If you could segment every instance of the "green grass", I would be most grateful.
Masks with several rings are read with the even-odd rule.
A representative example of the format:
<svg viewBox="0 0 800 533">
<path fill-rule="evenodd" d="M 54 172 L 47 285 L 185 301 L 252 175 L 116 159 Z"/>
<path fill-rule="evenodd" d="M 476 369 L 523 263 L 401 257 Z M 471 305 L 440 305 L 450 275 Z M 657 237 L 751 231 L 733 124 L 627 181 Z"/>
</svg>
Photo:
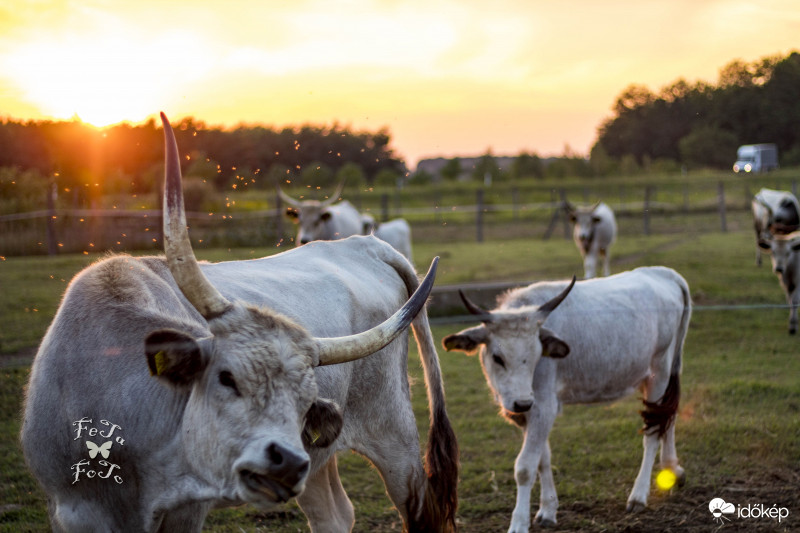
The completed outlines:
<svg viewBox="0 0 800 533">
<path fill-rule="evenodd" d="M 707 504 L 714 497 L 786 506 L 792 511 L 788 528 L 797 527 L 796 513 L 800 512 L 800 361 L 797 338 L 787 334 L 788 309 L 710 310 L 702 307 L 727 304 L 783 304 L 783 295 L 768 265 L 755 267 L 752 234 L 745 230 L 730 233 L 686 234 L 621 238 L 614 250 L 613 272 L 650 264 L 663 264 L 679 270 L 689 282 L 696 306 L 685 348 L 681 405 L 677 426 L 677 450 L 689 477 L 685 488 L 665 493 L 653 489 L 649 510 L 635 518 L 624 513 L 625 500 L 641 463 L 640 403 L 636 397 L 605 405 L 565 407 L 550 436 L 559 502 L 559 528 L 565 530 L 605 531 L 651 530 L 684 520 L 683 530 L 710 531 Z M 440 351 L 450 415 L 461 445 L 460 521 L 463 531 L 495 531 L 507 528 L 515 498 L 513 463 L 521 445 L 521 432 L 498 417 L 476 358 Z M 422 270 L 434 255 L 442 256 L 437 284 L 484 280 L 531 281 L 581 275 L 582 267 L 572 242 L 556 238 L 546 241 L 524 239 L 480 244 L 420 244 L 415 247 L 415 261 Z M 0 283 L 4 289 L 0 314 L 3 348 L 34 346 L 53 314 L 70 275 L 95 257 L 75 256 L 52 259 L 10 258 L 0 264 Z M 0 531 L 47 531 L 44 497 L 26 471 L 17 441 L 22 393 L 28 371 L 26 366 L 0 368 Z M 356 508 L 356 532 L 387 531 L 400 526 L 377 473 L 355 454 L 342 454 L 339 465 L 344 484 Z M 206 524 L 207 531 L 306 531 L 305 519 L 295 504 L 289 504 L 278 512 L 264 513 L 249 507 L 213 511 Z M 410 366 L 414 406 L 423 439 L 427 424 L 427 406 L 417 354 L 412 349 Z M 201 257 L 213 260 L 255 257 L 274 250 L 203 250 Z M 436 342 L 462 326 L 434 326 Z"/>
</svg>

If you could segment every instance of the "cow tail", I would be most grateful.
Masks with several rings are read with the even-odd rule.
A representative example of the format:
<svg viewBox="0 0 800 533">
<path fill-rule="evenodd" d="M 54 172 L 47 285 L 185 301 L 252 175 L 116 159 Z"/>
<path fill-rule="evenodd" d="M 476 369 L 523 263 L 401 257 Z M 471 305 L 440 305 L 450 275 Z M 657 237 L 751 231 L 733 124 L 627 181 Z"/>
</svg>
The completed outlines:
<svg viewBox="0 0 800 533">
<path fill-rule="evenodd" d="M 670 375 L 667 387 L 662 397 L 654 402 L 643 401 L 645 409 L 640 412 L 644 422 L 642 432 L 648 434 L 655 431 L 661 439 L 674 421 L 679 406 L 680 396 L 680 377 L 684 342 L 687 334 L 692 312 L 692 305 L 689 286 L 681 276 L 676 279 L 680 286 L 683 298 L 683 309 L 680 323 L 676 335 L 676 339 Z"/>
<path fill-rule="evenodd" d="M 457 492 L 459 465 L 459 450 L 456 437 L 446 411 L 443 380 L 437 352 L 428 321 L 427 312 L 424 308 L 413 322 L 412 329 L 417 343 L 424 372 L 430 415 L 430 422 L 425 453 L 424 465 L 426 475 L 424 499 L 417 519 L 412 518 L 413 514 L 409 512 L 409 531 L 453 532 L 457 530 L 455 518 L 458 505 Z"/>
<path fill-rule="evenodd" d="M 459 469 L 459 450 L 456 437 L 446 411 L 444 385 L 436 347 L 430 328 L 426 307 L 424 307 L 412 322 L 412 330 L 417 344 L 424 375 L 428 401 L 430 422 L 424 458 L 425 484 L 411 480 L 409 490 L 410 497 L 406 504 L 407 527 L 409 532 L 422 532 L 449 533 L 457 531 L 456 518 L 458 503 L 457 493 Z M 383 260 L 392 265 L 405 283 L 410 296 L 419 284 L 416 272 L 407 259 L 386 244 Z"/>
</svg>

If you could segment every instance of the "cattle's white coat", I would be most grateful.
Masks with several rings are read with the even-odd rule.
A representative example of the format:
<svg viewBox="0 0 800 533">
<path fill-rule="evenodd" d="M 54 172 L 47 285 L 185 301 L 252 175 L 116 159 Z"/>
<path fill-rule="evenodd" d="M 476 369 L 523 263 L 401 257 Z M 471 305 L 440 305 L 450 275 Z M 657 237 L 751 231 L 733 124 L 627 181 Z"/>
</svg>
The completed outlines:
<svg viewBox="0 0 800 533">
<path fill-rule="evenodd" d="M 573 238 L 584 261 L 584 279 L 594 278 L 597 274 L 598 262 L 601 258 L 603 262 L 603 275 L 607 277 L 610 273 L 610 247 L 615 242 L 617 235 L 617 226 L 613 211 L 607 204 L 601 202 L 591 207 L 574 207 L 568 204 L 567 209 L 574 224 L 573 233 Z"/>
<path fill-rule="evenodd" d="M 754 197 L 751 202 L 751 206 L 754 222 L 754 226 L 756 237 L 756 263 L 760 266 L 762 262 L 761 253 L 762 248 L 768 248 L 768 246 L 762 246 L 762 243 L 769 243 L 774 235 L 784 235 L 792 232 L 800 228 L 800 204 L 794 195 L 789 192 L 762 188 Z"/>
<path fill-rule="evenodd" d="M 483 324 L 446 337 L 443 344 L 447 349 L 471 352 L 479 348 L 481 365 L 495 399 L 504 414 L 524 428 L 524 442 L 515 464 L 517 499 L 509 530 L 518 533 L 528 531 L 530 524 L 530 497 L 538 469 L 541 482 L 540 506 L 536 516 L 536 522 L 555 525 L 558 502 L 550 464 L 549 433 L 562 404 L 603 402 L 614 400 L 641 390 L 646 401 L 645 418 L 644 452 L 641 467 L 628 500 L 628 510 L 637 510 L 646 506 L 655 456 L 661 440 L 661 467 L 673 470 L 681 479 L 683 475 L 675 450 L 673 417 L 677 406 L 677 391 L 683 344 L 691 313 L 689 289 L 684 279 L 673 270 L 662 267 L 646 267 L 604 278 L 578 282 L 563 302 L 548 315 L 539 308 L 566 287 L 564 282 L 539 283 L 510 292 L 501 299 L 499 307 L 482 318 Z"/>
<path fill-rule="evenodd" d="M 408 337 L 403 334 L 370 357 L 332 366 L 318 366 L 332 336 L 354 347 L 352 335 L 383 322 L 420 283 L 407 260 L 385 243 L 373 237 L 356 237 L 334 243 L 320 242 L 265 259 L 197 265 L 197 273 L 212 292 L 207 310 L 182 286 L 168 264 L 176 259 L 166 245 L 168 258 L 113 256 L 87 268 L 74 277 L 34 360 L 26 400 L 21 438 L 26 461 L 49 497 L 52 528 L 57 531 L 199 531 L 211 507 L 249 502 L 264 506 L 296 496 L 314 531 L 352 528 L 354 513 L 336 472 L 335 451 L 354 448 L 371 460 L 382 474 L 388 492 L 408 527 L 436 523 L 443 531 L 454 524 L 457 448 L 446 415 L 438 360 L 424 309 L 413 321 L 431 401 L 430 455 L 446 453 L 454 457 L 432 457 L 450 470 L 425 472 L 419 458 L 418 434 L 410 402 L 406 369 Z M 74 465 L 87 455 L 86 443 L 74 437 L 74 422 L 83 419 L 117 423 L 125 437 L 125 446 L 110 448 L 122 482 L 96 477 L 73 481 Z M 172 189 L 165 194 L 165 236 L 171 229 L 167 206 L 182 211 L 180 192 Z M 168 168 L 179 166 L 168 157 Z M 194 262 L 192 255 L 177 262 Z"/>
<path fill-rule="evenodd" d="M 406 257 L 413 265 L 411 245 L 411 228 L 405 219 L 395 219 L 390 221 L 379 224 L 374 231 L 374 235 L 380 239 L 388 243 Z"/>
<path fill-rule="evenodd" d="M 771 254 L 771 260 L 774 273 L 778 276 L 779 282 L 784 292 L 787 302 L 790 307 L 789 326 L 789 334 L 795 334 L 798 326 L 798 316 L 797 309 L 800 304 L 800 266 L 800 231 L 786 235 L 776 235 L 769 241 L 761 241 L 760 246 Z"/>
</svg>

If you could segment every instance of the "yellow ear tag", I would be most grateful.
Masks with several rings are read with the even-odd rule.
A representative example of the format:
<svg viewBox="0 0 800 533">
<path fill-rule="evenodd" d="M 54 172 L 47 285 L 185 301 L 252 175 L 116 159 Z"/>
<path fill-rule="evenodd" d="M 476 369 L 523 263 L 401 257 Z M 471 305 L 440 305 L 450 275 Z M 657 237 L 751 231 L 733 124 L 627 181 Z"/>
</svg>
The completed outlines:
<svg viewBox="0 0 800 533">
<path fill-rule="evenodd" d="M 163 351 L 159 351 L 154 355 L 156 370 L 156 375 L 162 375 L 167 369 L 167 354 Z"/>
<path fill-rule="evenodd" d="M 320 437 L 321 437 L 321 433 L 320 432 L 316 430 L 312 430 L 311 434 L 313 438 L 312 440 L 312 444 L 315 444 Z"/>
</svg>

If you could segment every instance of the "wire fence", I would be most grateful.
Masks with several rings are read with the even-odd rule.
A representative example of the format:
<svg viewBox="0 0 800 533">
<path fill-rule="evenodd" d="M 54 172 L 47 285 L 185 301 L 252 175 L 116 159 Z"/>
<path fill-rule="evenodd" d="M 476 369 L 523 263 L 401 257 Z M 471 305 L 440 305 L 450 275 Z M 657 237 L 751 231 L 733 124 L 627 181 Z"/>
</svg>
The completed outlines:
<svg viewBox="0 0 800 533">
<path fill-rule="evenodd" d="M 453 242 L 521 238 L 544 239 L 555 237 L 571 238 L 571 225 L 563 207 L 565 202 L 586 203 L 603 200 L 616 212 L 620 235 L 644 235 L 688 232 L 735 231 L 751 224 L 750 201 L 758 188 L 753 181 L 721 182 L 666 182 L 661 184 L 576 186 L 568 187 L 501 187 L 442 191 L 435 189 L 349 197 L 358 208 L 381 221 L 402 217 L 411 223 L 414 242 Z M 151 209 L 55 209 L 51 201 L 48 209 L 0 216 L 0 256 L 23 255 L 161 249 L 161 211 Z M 292 242 L 295 228 L 285 221 L 280 201 L 276 198 L 271 209 L 251 210 L 228 208 L 215 212 L 186 214 L 193 241 L 197 247 L 269 247 Z M 784 179 L 774 185 L 778 188 L 796 190 L 796 181 Z"/>
</svg>

